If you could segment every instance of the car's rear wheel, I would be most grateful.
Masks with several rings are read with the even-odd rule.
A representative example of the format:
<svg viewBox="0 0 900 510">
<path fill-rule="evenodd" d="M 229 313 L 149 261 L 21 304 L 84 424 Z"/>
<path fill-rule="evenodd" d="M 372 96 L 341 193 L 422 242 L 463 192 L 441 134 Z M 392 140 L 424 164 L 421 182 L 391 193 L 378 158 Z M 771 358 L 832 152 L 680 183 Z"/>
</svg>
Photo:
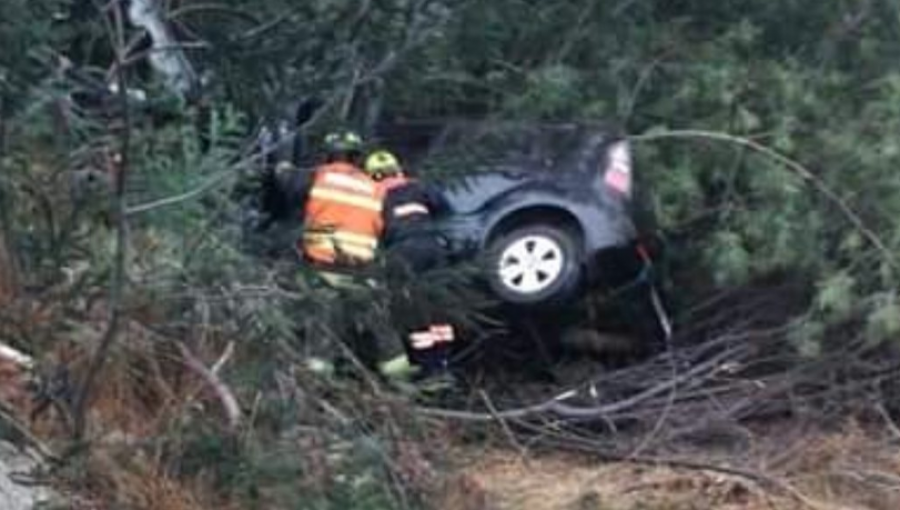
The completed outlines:
<svg viewBox="0 0 900 510">
<path fill-rule="evenodd" d="M 581 281 L 580 244 L 576 235 L 563 228 L 549 225 L 532 225 L 515 228 L 500 236 L 491 243 L 488 250 L 488 261 L 489 281 L 493 291 L 503 300 L 510 303 L 526 305 L 545 304 L 564 301 L 573 295 Z"/>
</svg>

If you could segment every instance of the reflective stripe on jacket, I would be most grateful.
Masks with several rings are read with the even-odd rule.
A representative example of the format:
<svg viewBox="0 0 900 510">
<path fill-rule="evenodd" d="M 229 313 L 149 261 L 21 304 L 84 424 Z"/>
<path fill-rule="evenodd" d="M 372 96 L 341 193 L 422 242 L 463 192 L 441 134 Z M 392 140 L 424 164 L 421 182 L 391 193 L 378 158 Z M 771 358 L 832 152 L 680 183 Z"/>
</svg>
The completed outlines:
<svg viewBox="0 0 900 510">
<path fill-rule="evenodd" d="M 339 162 L 322 166 L 316 171 L 305 207 L 304 218 L 304 234 L 302 240 L 302 251 L 307 258 L 315 262 L 330 264 L 346 262 L 367 262 L 372 260 L 384 227 L 382 211 L 386 190 L 358 168 L 350 164 Z"/>
<path fill-rule="evenodd" d="M 430 216 L 431 211 L 418 192 L 417 182 L 403 175 L 388 177 L 379 183 L 385 189 L 386 199 L 389 203 L 389 207 L 385 211 L 386 219 L 386 223 L 390 223 L 392 220 L 406 218 L 416 215 Z M 404 193 L 404 189 L 409 189 L 413 193 Z"/>
<path fill-rule="evenodd" d="M 446 200 L 438 191 L 415 179 L 407 179 L 401 183 L 396 183 L 388 190 L 384 203 L 385 233 L 382 237 L 384 244 L 389 248 L 399 243 L 408 241 L 412 238 L 433 238 L 432 221 L 440 214 L 447 211 Z"/>
<path fill-rule="evenodd" d="M 428 216 L 430 213 L 429 209 L 424 204 L 418 203 L 404 203 L 406 204 L 398 205 L 393 207 L 391 213 L 395 218 L 404 218 L 416 215 L 423 215 Z"/>
</svg>

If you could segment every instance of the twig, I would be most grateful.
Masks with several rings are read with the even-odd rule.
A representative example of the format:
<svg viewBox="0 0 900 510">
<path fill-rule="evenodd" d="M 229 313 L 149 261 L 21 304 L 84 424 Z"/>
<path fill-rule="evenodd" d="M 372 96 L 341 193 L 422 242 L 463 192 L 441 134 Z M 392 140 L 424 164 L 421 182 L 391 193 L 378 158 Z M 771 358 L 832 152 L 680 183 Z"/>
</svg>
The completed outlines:
<svg viewBox="0 0 900 510">
<path fill-rule="evenodd" d="M 509 426 L 506 420 L 499 416 L 497 411 L 487 393 L 483 390 L 479 390 L 479 394 L 492 416 L 495 416 L 496 421 L 500 424 L 501 428 L 512 446 L 517 450 L 522 458 L 526 457 L 528 454 L 528 450 L 520 443 L 512 430 Z"/>
<path fill-rule="evenodd" d="M 667 55 L 663 54 L 655 58 L 648 64 L 642 68 L 635 83 L 628 94 L 625 99 L 626 102 L 620 115 L 626 124 L 631 120 L 638 98 L 661 62 Z"/>
<path fill-rule="evenodd" d="M 882 418 L 886 426 L 891 433 L 895 440 L 900 438 L 900 428 L 894 420 L 890 415 L 888 411 L 884 406 L 883 402 L 880 402 L 875 405 L 875 409 L 879 414 Z"/>
<path fill-rule="evenodd" d="M 288 11 L 270 21 L 262 23 L 262 24 L 247 30 L 230 38 L 231 41 L 244 41 L 258 37 L 272 30 L 282 24 L 295 18 L 296 11 Z"/>
<path fill-rule="evenodd" d="M 206 367 L 190 350 L 183 342 L 175 342 L 178 348 L 185 360 L 186 365 L 199 375 L 213 390 L 222 405 L 231 430 L 235 430 L 240 424 L 242 416 L 240 407 L 236 398 L 231 390 L 214 371 Z"/>
<path fill-rule="evenodd" d="M 151 56 L 162 53 L 166 53 L 188 49 L 212 49 L 212 44 L 202 41 L 183 41 L 151 47 L 145 50 L 133 54 L 127 59 L 122 62 L 122 66 L 130 67 Z"/>
<path fill-rule="evenodd" d="M 424 415 L 443 418 L 470 421 L 493 421 L 499 418 L 508 419 L 522 419 L 547 413 L 574 419 L 590 419 L 612 414 L 632 408 L 670 390 L 674 386 L 704 374 L 714 372 L 726 359 L 732 355 L 732 351 L 725 351 L 698 365 L 681 375 L 665 382 L 653 386 L 631 397 L 604 405 L 585 407 L 578 407 L 563 402 L 577 394 L 577 389 L 571 389 L 543 402 L 528 406 L 492 413 L 475 412 L 433 408 L 419 408 L 418 412 Z"/>
<path fill-rule="evenodd" d="M 675 405 L 678 392 L 678 384 L 672 386 L 666 405 L 652 429 L 632 451 L 628 456 L 639 456 L 647 446 L 649 446 L 655 437 L 659 434 Z M 667 352 L 669 360 L 672 380 L 677 377 L 678 369 L 674 351 L 671 340 L 671 335 L 667 335 L 666 340 Z"/>
<path fill-rule="evenodd" d="M 255 16 L 248 12 L 235 8 L 231 8 L 220 3 L 192 3 L 174 9 L 167 14 L 166 18 L 169 20 L 175 20 L 190 14 L 205 14 L 216 13 L 228 15 L 258 24 L 259 20 Z"/>
<path fill-rule="evenodd" d="M 242 442 L 246 442 L 255 431 L 254 429 L 259 410 L 260 404 L 262 402 L 263 394 L 261 391 L 257 391 L 251 406 L 244 431 Z"/>
<path fill-rule="evenodd" d="M 234 341 L 230 341 L 227 345 L 225 350 L 217 361 L 213 365 L 210 369 L 211 373 L 217 375 L 224 365 L 230 360 L 233 355 L 234 351 Z"/>
<path fill-rule="evenodd" d="M 234 177 L 233 172 L 236 167 L 232 167 L 209 178 L 199 186 L 191 190 L 181 194 L 134 206 L 127 208 L 126 215 L 134 215 L 173 205 L 196 198 L 213 189 L 227 180 Z"/>
<path fill-rule="evenodd" d="M 564 61 L 580 38 L 584 35 L 586 26 L 589 32 L 593 31 L 594 27 L 588 23 L 591 15 L 594 11 L 599 3 L 595 0 L 586 0 L 585 4 L 581 8 L 581 12 L 578 16 L 572 28 L 566 31 L 568 35 L 563 41 L 560 47 L 551 60 L 552 64 L 558 64 Z"/>
</svg>

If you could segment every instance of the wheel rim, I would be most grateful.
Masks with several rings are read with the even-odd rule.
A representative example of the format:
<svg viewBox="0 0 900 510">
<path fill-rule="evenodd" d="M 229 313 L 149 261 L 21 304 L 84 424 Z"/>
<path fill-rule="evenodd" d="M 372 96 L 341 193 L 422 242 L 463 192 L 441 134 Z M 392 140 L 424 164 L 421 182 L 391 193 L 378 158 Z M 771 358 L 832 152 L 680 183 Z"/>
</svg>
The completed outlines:
<svg viewBox="0 0 900 510">
<path fill-rule="evenodd" d="M 535 294 L 545 290 L 556 282 L 562 273 L 564 265 L 564 256 L 563 251 L 559 244 L 552 239 L 542 236 L 528 236 L 517 240 L 509 245 L 502 251 L 499 261 L 499 273 L 500 279 L 504 286 L 520 294 Z"/>
</svg>

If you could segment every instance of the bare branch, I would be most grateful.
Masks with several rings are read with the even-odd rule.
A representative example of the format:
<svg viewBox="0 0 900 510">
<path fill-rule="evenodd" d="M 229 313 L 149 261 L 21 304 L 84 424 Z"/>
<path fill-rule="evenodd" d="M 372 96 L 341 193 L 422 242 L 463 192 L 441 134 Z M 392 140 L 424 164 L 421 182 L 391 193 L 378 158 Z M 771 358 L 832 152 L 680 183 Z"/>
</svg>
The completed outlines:
<svg viewBox="0 0 900 510">
<path fill-rule="evenodd" d="M 506 420 L 499 416 L 497 410 L 486 391 L 480 390 L 479 394 L 485 405 L 490 413 L 500 425 L 504 433 L 512 446 L 514 446 L 519 453 L 523 458 L 527 455 L 528 451 L 526 447 L 522 445 L 509 425 Z"/>
<path fill-rule="evenodd" d="M 218 375 L 218 371 L 230 355 L 233 345 L 229 344 L 219 361 L 215 364 L 213 369 L 207 368 L 190 350 L 183 342 L 175 342 L 185 360 L 188 367 L 200 376 L 214 392 L 223 407 L 230 429 L 234 430 L 240 425 L 242 417 L 240 406 L 234 394 Z"/>
<path fill-rule="evenodd" d="M 198 197 L 215 188 L 229 180 L 234 178 L 234 168 L 220 172 L 212 176 L 200 185 L 193 189 L 181 194 L 138 205 L 127 208 L 126 214 L 130 216 L 181 203 Z"/>
<path fill-rule="evenodd" d="M 578 388 L 573 388 L 543 402 L 529 406 L 492 413 L 487 413 L 431 408 L 420 408 L 419 412 L 424 415 L 458 420 L 486 422 L 501 419 L 524 419 L 546 414 L 555 415 L 569 419 L 594 419 L 629 410 L 659 395 L 671 391 L 673 387 L 688 381 L 696 384 L 700 380 L 714 376 L 728 359 L 734 356 L 735 351 L 726 350 L 672 379 L 652 386 L 631 397 L 602 405 L 585 407 L 565 403 L 578 395 Z"/>
</svg>

